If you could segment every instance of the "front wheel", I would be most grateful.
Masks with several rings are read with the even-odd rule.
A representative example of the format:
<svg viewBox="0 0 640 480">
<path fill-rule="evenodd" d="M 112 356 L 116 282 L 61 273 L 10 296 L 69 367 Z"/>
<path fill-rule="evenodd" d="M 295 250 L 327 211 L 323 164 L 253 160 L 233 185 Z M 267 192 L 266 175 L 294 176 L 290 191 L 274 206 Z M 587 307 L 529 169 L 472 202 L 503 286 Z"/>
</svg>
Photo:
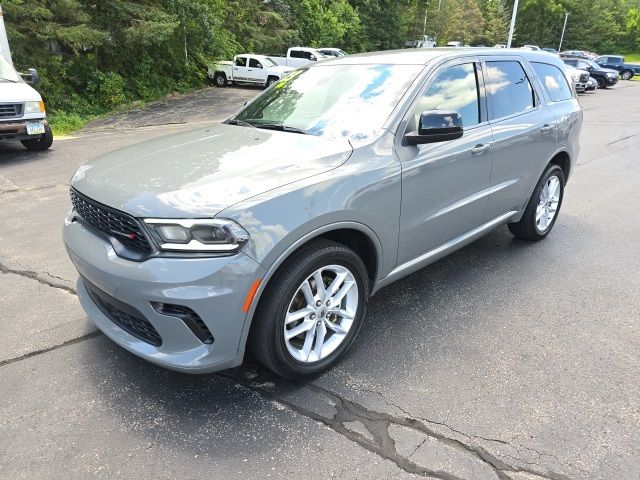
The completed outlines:
<svg viewBox="0 0 640 480">
<path fill-rule="evenodd" d="M 270 76 L 267 81 L 267 85 L 265 86 L 269 87 L 275 83 L 279 80 L 278 78 L 274 76 Z"/>
<path fill-rule="evenodd" d="M 41 151 L 46 150 L 52 146 L 53 140 L 53 135 L 50 126 L 46 124 L 45 129 L 45 133 L 38 138 L 34 139 L 20 140 L 24 147 L 31 151 Z"/>
<path fill-rule="evenodd" d="M 564 188 L 564 177 L 562 169 L 558 165 L 550 164 L 542 175 L 531 196 L 520 221 L 508 224 L 509 231 L 517 237 L 534 241 L 540 240 L 546 237 L 550 232 L 554 225 L 562 203 Z"/>
<path fill-rule="evenodd" d="M 629 70 L 623 70 L 620 75 L 622 80 L 630 80 L 633 76 L 633 72 Z"/>
<path fill-rule="evenodd" d="M 250 339 L 250 348 L 257 359 L 280 376 L 291 379 L 300 379 L 315 375 L 334 365 L 352 344 L 361 326 L 365 313 L 368 298 L 368 278 L 366 269 L 362 261 L 352 250 L 336 242 L 321 240 L 310 244 L 294 254 L 273 278 L 264 293 L 254 319 Z"/>
<path fill-rule="evenodd" d="M 602 89 L 606 88 L 606 83 L 604 79 L 602 78 L 598 78 L 597 80 L 598 88 Z"/>
<path fill-rule="evenodd" d="M 227 84 L 227 79 L 226 75 L 222 72 L 216 72 L 213 79 L 216 86 L 221 87 L 225 87 Z"/>
</svg>

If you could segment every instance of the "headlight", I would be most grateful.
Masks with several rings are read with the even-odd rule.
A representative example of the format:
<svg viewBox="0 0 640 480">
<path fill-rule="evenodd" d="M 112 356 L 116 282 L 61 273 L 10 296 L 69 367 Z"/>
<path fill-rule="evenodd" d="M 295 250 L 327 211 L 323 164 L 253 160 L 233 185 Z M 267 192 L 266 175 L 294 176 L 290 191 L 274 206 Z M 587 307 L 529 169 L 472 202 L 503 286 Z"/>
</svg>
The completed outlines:
<svg viewBox="0 0 640 480">
<path fill-rule="evenodd" d="M 239 250 L 249 239 L 249 234 L 244 228 L 232 220 L 224 219 L 145 219 L 144 221 L 149 227 L 158 241 L 162 250 L 173 251 L 204 252 L 231 252 Z"/>
<path fill-rule="evenodd" d="M 24 109 L 24 113 L 26 114 L 41 113 L 45 113 L 45 105 L 43 101 L 28 101 L 30 102 L 25 102 Z"/>
<path fill-rule="evenodd" d="M 610 72 L 608 72 L 607 75 L 609 78 L 616 78 L 617 76 L 617 74 Z"/>
</svg>

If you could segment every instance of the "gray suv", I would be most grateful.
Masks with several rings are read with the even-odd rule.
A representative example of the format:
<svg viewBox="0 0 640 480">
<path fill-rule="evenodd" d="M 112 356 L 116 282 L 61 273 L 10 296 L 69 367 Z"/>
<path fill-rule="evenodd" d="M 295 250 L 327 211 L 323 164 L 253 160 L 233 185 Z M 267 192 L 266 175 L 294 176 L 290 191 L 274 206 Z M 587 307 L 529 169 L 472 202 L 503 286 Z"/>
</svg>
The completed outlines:
<svg viewBox="0 0 640 480">
<path fill-rule="evenodd" d="M 79 273 L 78 296 L 88 315 L 105 334 L 131 352 L 161 366 L 189 373 L 210 372 L 240 365 L 247 349 L 262 363 L 285 378 L 312 376 L 335 363 L 353 342 L 363 322 L 369 298 L 381 288 L 429 264 L 504 224 L 514 235 L 529 240 L 543 240 L 552 229 L 562 203 L 564 187 L 577 157 L 582 114 L 561 60 L 550 54 L 517 50 L 435 48 L 355 55 L 322 62 L 289 74 L 245 106 L 239 113 L 221 124 L 148 141 L 103 156 L 80 167 L 71 180 L 72 209 L 65 221 L 64 242 Z"/>
</svg>

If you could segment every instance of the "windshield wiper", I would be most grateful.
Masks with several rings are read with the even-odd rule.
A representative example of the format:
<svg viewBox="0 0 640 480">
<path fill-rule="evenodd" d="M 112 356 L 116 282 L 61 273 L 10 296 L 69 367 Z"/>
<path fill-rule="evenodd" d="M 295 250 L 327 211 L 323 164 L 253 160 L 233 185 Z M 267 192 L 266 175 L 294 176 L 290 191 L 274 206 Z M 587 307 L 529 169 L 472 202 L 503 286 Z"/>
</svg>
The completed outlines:
<svg viewBox="0 0 640 480">
<path fill-rule="evenodd" d="M 303 129 L 283 124 L 284 123 L 259 123 L 255 124 L 256 129 L 257 128 L 276 130 L 295 133 L 304 134 L 309 134 L 309 132 Z"/>
<path fill-rule="evenodd" d="M 249 122 L 241 120 L 234 119 L 226 122 L 227 124 L 234 125 L 249 127 L 254 127 L 255 129 L 255 125 Z"/>
</svg>

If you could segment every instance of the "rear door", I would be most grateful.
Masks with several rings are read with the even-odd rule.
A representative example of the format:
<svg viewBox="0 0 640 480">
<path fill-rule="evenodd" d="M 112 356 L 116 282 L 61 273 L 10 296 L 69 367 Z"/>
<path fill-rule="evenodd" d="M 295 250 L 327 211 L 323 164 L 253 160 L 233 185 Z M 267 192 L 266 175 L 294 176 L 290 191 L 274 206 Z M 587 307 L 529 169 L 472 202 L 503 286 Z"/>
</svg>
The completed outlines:
<svg viewBox="0 0 640 480">
<path fill-rule="evenodd" d="M 480 63 L 474 58 L 466 58 L 442 65 L 433 73 L 405 116 L 406 129 L 398 133 L 395 147 L 402 166 L 402 195 L 398 263 L 405 263 L 454 239 L 483 224 L 489 194 L 488 190 L 491 168 L 491 129 L 488 123 Z M 405 134 L 416 130 L 421 112 L 434 109 L 456 111 L 462 115 L 464 134 L 458 139 L 414 146 L 406 144 L 403 139 Z"/>
<path fill-rule="evenodd" d="M 248 76 L 249 72 L 248 63 L 248 57 L 245 55 L 240 55 L 235 57 L 235 63 L 233 67 L 233 80 L 236 81 L 245 82 L 250 81 Z"/>
<path fill-rule="evenodd" d="M 557 120 L 546 105 L 538 88 L 534 88 L 534 73 L 521 57 L 512 56 L 486 57 L 484 63 L 486 75 L 490 124 L 493 134 L 493 164 L 490 183 L 491 192 L 487 213 L 489 218 L 494 218 L 510 211 L 519 211 L 524 207 L 540 173 L 540 169 L 552 158 L 556 147 Z"/>
</svg>

